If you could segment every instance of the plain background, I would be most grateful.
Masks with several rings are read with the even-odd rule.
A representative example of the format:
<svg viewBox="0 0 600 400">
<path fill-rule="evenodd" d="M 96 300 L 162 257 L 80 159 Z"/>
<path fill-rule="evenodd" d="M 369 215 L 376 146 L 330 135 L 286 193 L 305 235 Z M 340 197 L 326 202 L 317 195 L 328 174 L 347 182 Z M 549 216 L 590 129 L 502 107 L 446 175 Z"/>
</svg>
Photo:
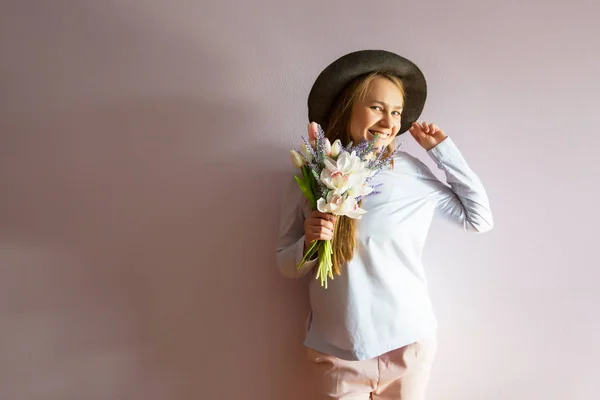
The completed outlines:
<svg viewBox="0 0 600 400">
<path fill-rule="evenodd" d="M 0 400 L 97 399 L 307 399 L 307 361 L 301 343 L 307 309 L 306 280 L 285 280 L 275 268 L 274 253 L 282 184 L 294 173 L 287 154 L 306 132 L 306 97 L 317 74 L 334 59 L 355 49 L 380 48 L 397 52 L 417 62 L 429 81 L 429 98 L 422 119 L 436 123 L 451 136 L 484 182 L 491 198 L 496 227 L 485 235 L 468 234 L 439 220 L 434 223 L 424 257 L 433 300 L 440 323 L 439 350 L 430 388 L 430 399 L 590 400 L 600 398 L 600 344 L 598 235 L 600 171 L 598 165 L 599 121 L 600 6 L 591 1 L 293 1 L 92 0 L 82 1 L 2 0 L 0 16 Z M 425 153 L 408 136 L 402 138 L 407 150 L 432 165 Z"/>
</svg>

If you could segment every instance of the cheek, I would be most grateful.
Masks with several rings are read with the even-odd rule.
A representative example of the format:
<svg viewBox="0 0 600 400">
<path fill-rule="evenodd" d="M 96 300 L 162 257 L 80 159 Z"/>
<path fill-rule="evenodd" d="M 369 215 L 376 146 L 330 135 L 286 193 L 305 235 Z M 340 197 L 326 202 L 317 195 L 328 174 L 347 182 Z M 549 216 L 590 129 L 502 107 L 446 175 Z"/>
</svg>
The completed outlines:
<svg viewBox="0 0 600 400">
<path fill-rule="evenodd" d="M 350 124 L 350 134 L 351 138 L 354 143 L 360 143 L 364 138 L 364 131 L 365 127 L 363 119 L 361 115 L 357 115 L 355 114 L 352 118 Z"/>
</svg>

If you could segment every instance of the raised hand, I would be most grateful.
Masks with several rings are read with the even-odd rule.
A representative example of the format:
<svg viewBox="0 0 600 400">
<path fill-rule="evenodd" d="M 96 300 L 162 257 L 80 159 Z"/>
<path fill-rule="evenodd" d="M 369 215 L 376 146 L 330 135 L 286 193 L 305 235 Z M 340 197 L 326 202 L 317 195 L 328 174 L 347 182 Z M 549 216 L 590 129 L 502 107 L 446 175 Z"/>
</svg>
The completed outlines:
<svg viewBox="0 0 600 400">
<path fill-rule="evenodd" d="M 422 123 L 413 122 L 409 131 L 418 144 L 422 146 L 425 150 L 429 150 L 433 148 L 447 138 L 447 135 L 433 123 L 422 122 Z"/>
</svg>

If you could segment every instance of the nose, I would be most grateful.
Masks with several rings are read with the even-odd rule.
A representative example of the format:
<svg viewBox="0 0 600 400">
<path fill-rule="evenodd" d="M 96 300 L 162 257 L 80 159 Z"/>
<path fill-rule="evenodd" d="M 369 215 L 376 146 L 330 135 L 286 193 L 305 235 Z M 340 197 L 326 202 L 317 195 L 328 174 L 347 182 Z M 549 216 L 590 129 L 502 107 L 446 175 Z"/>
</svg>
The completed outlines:
<svg viewBox="0 0 600 400">
<path fill-rule="evenodd" d="M 389 128 L 393 126 L 395 121 L 394 118 L 395 117 L 390 114 L 392 113 L 384 113 L 381 118 L 380 123 L 383 126 L 381 127 Z"/>
</svg>

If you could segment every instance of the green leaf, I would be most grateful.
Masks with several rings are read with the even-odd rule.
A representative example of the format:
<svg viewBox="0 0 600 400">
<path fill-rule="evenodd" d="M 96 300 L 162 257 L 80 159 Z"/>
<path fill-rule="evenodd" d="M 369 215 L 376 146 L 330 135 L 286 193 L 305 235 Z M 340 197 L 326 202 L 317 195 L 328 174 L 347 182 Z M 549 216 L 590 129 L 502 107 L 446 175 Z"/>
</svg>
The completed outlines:
<svg viewBox="0 0 600 400">
<path fill-rule="evenodd" d="M 302 166 L 302 171 L 304 178 L 303 184 L 310 193 L 310 197 L 305 191 L 305 196 L 309 201 L 311 205 L 312 209 L 316 209 L 316 190 L 315 188 L 316 184 L 312 175 L 310 167 L 306 166 Z"/>
<path fill-rule="evenodd" d="M 316 181 L 312 173 L 309 173 L 307 170 L 306 173 L 307 179 L 310 185 L 311 190 L 314 195 L 316 195 Z M 312 208 L 316 208 L 316 205 L 315 207 Z"/>
<path fill-rule="evenodd" d="M 311 204 L 311 205 L 314 210 L 316 207 L 316 202 L 313 194 L 310 188 L 307 184 L 307 183 L 303 181 L 298 177 L 296 176 L 294 177 L 300 189 L 304 195 Z"/>
</svg>

